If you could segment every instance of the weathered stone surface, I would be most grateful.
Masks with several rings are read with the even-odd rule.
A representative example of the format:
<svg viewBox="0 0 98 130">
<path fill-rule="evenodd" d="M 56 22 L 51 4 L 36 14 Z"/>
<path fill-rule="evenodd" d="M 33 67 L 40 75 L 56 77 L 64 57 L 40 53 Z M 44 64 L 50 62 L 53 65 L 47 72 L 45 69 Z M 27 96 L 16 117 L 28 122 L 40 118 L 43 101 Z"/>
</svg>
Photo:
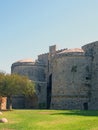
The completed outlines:
<svg viewBox="0 0 98 130">
<path fill-rule="evenodd" d="M 29 78 L 37 83 L 36 89 L 37 93 L 37 95 L 38 101 L 37 99 L 38 106 L 40 106 L 43 108 L 45 108 L 47 104 L 48 109 L 50 106 L 52 110 L 53 109 L 98 109 L 98 59 L 98 41 L 91 43 L 83 46 L 82 48 L 78 49 L 79 48 L 72 49 L 68 49 L 56 50 L 56 46 L 54 45 L 49 48 L 49 53 L 43 54 L 38 56 L 38 60 L 34 61 L 30 60 L 26 60 L 26 63 L 23 59 L 21 63 L 19 61 L 13 64 L 11 69 L 13 74 L 14 73 L 18 73 L 19 74 L 28 76 Z"/>
<path fill-rule="evenodd" d="M 5 118 L 1 118 L 0 121 L 0 123 L 7 123 L 9 121 Z"/>
<path fill-rule="evenodd" d="M 7 101 L 7 97 L 0 97 L 1 106 L 1 110 L 6 110 Z"/>
<path fill-rule="evenodd" d="M 43 108 L 46 108 L 47 100 L 46 102 L 47 98 L 47 89 L 46 74 L 47 73 L 46 69 L 46 65 L 44 64 L 45 60 L 42 61 L 41 58 L 42 60 L 42 56 L 39 56 L 39 61 L 35 61 L 35 62 L 31 60 L 21 60 L 17 62 L 13 63 L 11 69 L 12 73 L 16 73 L 21 75 L 25 75 L 25 76 L 29 77 L 29 79 L 34 81 L 36 84 L 36 96 L 31 99 L 25 98 L 24 101 L 25 99 L 24 103 L 22 99 L 21 102 L 18 97 L 16 99 L 14 96 L 13 101 L 13 108 L 21 108 L 19 107 L 19 103 L 20 101 L 22 105 L 23 103 L 22 108 L 33 108 L 35 109 L 41 107 L 39 106 L 43 106 Z M 18 98 L 18 103 L 17 101 Z M 46 55 L 45 56 L 46 58 Z"/>
</svg>

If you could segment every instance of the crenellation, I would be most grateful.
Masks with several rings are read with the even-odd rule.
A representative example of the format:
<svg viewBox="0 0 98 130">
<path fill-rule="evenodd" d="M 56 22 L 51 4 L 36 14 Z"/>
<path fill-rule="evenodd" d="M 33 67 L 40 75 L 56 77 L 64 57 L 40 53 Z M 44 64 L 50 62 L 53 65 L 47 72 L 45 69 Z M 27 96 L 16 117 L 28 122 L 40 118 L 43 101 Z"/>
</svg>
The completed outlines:
<svg viewBox="0 0 98 130">
<path fill-rule="evenodd" d="M 38 109 L 39 108 L 58 109 L 79 109 L 83 110 L 83 109 L 87 110 L 88 109 L 92 110 L 97 110 L 98 108 L 98 93 L 97 95 L 98 87 L 98 41 L 84 45 L 82 48 L 66 49 L 56 50 L 56 45 L 50 46 L 49 51 L 50 52 L 39 55 L 37 60 L 30 62 L 30 60 L 26 60 L 26 63 L 23 59 L 20 63 L 19 61 L 12 64 L 12 73 L 17 73 L 21 75 L 25 75 L 27 76 L 37 84 L 36 88 L 37 94 L 35 98 L 34 96 L 35 107 L 33 103 L 33 108 L 36 108 L 36 104 Z M 33 102 L 33 99 L 30 101 Z"/>
<path fill-rule="evenodd" d="M 69 56 L 67 57 L 72 56 L 76 56 L 76 57 L 80 56 L 84 56 L 84 54 L 80 52 L 72 53 L 74 52 L 69 52 L 69 53 L 57 54 L 54 56 L 58 58 L 60 57 L 60 58 L 64 56 Z"/>
</svg>

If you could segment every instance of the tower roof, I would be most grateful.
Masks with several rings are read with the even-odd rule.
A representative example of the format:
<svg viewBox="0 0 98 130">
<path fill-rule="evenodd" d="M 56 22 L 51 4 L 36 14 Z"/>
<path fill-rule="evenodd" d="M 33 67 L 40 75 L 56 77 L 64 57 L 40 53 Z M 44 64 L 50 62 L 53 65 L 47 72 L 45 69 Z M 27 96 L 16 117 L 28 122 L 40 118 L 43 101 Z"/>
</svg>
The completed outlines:
<svg viewBox="0 0 98 130">
<path fill-rule="evenodd" d="M 21 63 L 26 62 L 24 63 L 32 62 L 36 62 L 32 59 L 31 58 L 27 59 L 23 59 L 16 62 Z"/>
</svg>

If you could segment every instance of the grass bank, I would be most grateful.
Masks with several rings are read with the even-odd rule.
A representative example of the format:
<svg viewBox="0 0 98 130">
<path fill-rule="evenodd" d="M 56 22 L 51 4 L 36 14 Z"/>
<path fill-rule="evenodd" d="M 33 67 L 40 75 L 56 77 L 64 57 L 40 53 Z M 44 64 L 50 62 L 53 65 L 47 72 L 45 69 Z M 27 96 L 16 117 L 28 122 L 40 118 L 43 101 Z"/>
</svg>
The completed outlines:
<svg viewBox="0 0 98 130">
<path fill-rule="evenodd" d="M 88 111 L 70 110 L 14 110 L 12 111 L 4 111 L 2 115 L 0 115 L 0 118 L 4 118 L 4 117 L 8 119 L 8 123 L 0 123 L 0 130 L 98 130 L 98 111 Z"/>
</svg>

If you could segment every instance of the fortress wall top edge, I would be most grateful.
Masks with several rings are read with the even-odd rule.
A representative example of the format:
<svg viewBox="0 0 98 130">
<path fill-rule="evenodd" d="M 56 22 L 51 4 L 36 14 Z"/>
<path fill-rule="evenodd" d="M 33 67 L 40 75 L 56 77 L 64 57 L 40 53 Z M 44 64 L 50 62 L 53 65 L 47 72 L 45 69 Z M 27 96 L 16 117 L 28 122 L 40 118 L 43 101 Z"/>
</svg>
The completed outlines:
<svg viewBox="0 0 98 130">
<path fill-rule="evenodd" d="M 96 44 L 98 47 L 98 41 L 94 41 L 96 42 L 93 42 L 86 44 L 83 46 L 82 47 L 82 48 L 84 51 L 88 49 L 88 47 L 91 48 L 95 46 Z"/>
<path fill-rule="evenodd" d="M 18 63 L 13 63 L 11 67 L 12 68 L 18 66 L 44 66 L 45 68 L 45 65 L 39 62 L 40 63 L 35 62 L 31 63 L 33 62 L 28 63 L 24 62 L 22 63 L 16 62 Z"/>
<path fill-rule="evenodd" d="M 98 41 L 94 41 L 96 42 L 92 42 L 87 44 L 83 46 L 82 45 L 82 49 L 84 50 L 86 56 L 92 56 L 96 53 L 95 52 L 97 53 L 98 45 Z"/>
<path fill-rule="evenodd" d="M 70 56 L 68 57 L 73 56 L 77 56 L 75 57 L 80 56 L 84 56 L 84 53 L 82 52 L 71 52 L 67 53 L 57 54 L 53 57 L 58 58 L 60 58 L 65 56 L 67 57 Z"/>
</svg>

